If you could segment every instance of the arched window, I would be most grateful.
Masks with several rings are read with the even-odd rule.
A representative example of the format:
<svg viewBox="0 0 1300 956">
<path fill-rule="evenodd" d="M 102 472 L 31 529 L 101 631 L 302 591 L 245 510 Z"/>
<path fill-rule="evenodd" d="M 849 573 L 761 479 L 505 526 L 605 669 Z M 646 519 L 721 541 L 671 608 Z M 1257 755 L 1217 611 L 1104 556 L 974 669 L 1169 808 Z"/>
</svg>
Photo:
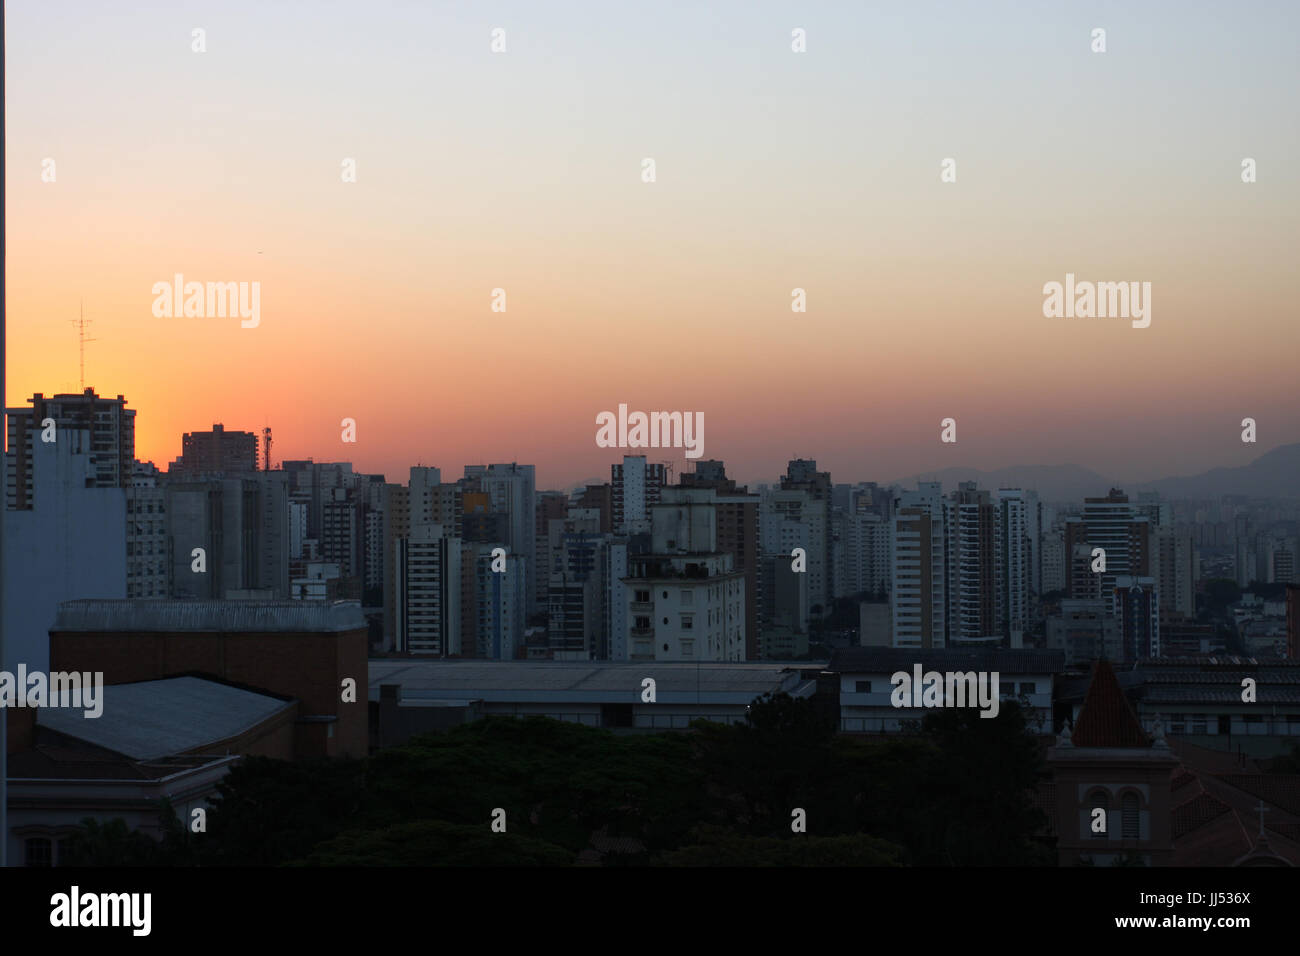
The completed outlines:
<svg viewBox="0 0 1300 956">
<path fill-rule="evenodd" d="M 1087 825 L 1092 838 L 1104 840 L 1109 838 L 1110 816 L 1109 796 L 1106 791 L 1099 789 L 1093 791 L 1089 796 L 1087 811 Z M 1105 814 L 1102 818 L 1105 822 L 1105 827 L 1099 833 L 1096 827 L 1095 822 L 1097 818 L 1095 811 L 1100 808 Z"/>
<path fill-rule="evenodd" d="M 1122 802 L 1122 838 L 1127 839 L 1138 839 L 1140 834 L 1139 821 L 1139 799 L 1137 795 L 1131 792 L 1124 795 Z"/>
</svg>

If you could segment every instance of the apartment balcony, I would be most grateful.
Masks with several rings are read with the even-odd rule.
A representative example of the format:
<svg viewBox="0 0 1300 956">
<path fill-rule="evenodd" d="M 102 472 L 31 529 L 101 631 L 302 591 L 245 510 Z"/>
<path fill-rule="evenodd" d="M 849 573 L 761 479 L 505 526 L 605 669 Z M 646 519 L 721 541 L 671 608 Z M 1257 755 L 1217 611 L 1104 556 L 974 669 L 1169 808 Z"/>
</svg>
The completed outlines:
<svg viewBox="0 0 1300 956">
<path fill-rule="evenodd" d="M 635 638 L 642 638 L 653 637 L 655 632 L 653 627 L 645 628 L 632 627 L 630 631 L 631 636 Z"/>
</svg>

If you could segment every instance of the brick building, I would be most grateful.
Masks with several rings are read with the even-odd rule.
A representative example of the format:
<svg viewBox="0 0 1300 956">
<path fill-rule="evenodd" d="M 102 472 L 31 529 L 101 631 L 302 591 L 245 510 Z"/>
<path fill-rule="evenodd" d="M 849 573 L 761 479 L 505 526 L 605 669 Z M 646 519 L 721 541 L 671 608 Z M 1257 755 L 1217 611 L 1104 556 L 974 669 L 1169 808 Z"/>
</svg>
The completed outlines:
<svg viewBox="0 0 1300 956">
<path fill-rule="evenodd" d="M 367 676 L 367 624 L 358 604 L 349 602 L 80 600 L 62 603 L 50 632 L 50 670 L 103 672 L 105 684 L 114 685 L 185 675 L 201 675 L 297 701 L 293 752 L 294 758 L 365 756 L 368 744 L 366 692 Z M 343 681 L 355 680 L 355 702 L 343 701 Z"/>
</svg>

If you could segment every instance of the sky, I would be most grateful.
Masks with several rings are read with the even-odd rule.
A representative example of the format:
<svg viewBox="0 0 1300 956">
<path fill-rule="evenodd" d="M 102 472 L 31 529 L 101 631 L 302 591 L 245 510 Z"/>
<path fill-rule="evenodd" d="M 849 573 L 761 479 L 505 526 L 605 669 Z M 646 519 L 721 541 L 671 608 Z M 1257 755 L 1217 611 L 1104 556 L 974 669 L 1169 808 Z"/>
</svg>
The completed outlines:
<svg viewBox="0 0 1300 956">
<path fill-rule="evenodd" d="M 79 387 L 76 318 L 84 301 L 86 384 L 135 408 L 137 456 L 167 466 L 188 430 L 273 428 L 273 459 L 345 460 L 398 481 L 418 462 L 456 478 L 468 462 L 534 462 L 540 489 L 605 476 L 623 452 L 596 446 L 596 415 L 617 409 L 703 412 L 705 453 L 742 481 L 774 480 L 791 457 L 812 457 L 838 481 L 883 480 L 940 468 L 1075 463 L 1134 482 L 1246 463 L 1276 445 L 1300 441 L 1296 250 L 1300 245 L 1300 59 L 1294 55 L 1300 7 L 1293 3 L 509 3 L 257 2 L 114 4 L 22 0 L 6 4 L 6 405 Z M 1069 273 L 1082 280 L 1151 282 L 1151 326 L 1138 330 L 1125 318 L 1045 318 L 1043 286 Z M 179 273 L 187 280 L 260 283 L 260 323 L 244 329 L 237 317 L 155 317 L 153 285 Z M 678 449 L 649 450 L 650 458 L 689 467 Z M 1257 419 L 1258 445 L 1240 441 L 1242 418 Z M 955 418 L 957 442 L 940 442 L 940 421 Z M 807 312 L 791 312 L 792 289 L 805 289 Z M 806 30 L 806 53 L 791 51 L 793 29 Z M 1255 159 L 1257 182 L 1241 182 L 1245 157 Z M 356 443 L 343 442 L 342 419 L 356 420 Z M 1106 30 L 1106 52 L 1092 52 L 1094 27 Z M 492 29 L 504 29 L 506 52 L 492 53 Z M 940 181 L 944 159 L 955 159 L 956 182 Z M 506 312 L 492 312 L 493 289 L 506 290 Z M 643 159 L 655 160 L 655 182 L 642 182 Z"/>
</svg>

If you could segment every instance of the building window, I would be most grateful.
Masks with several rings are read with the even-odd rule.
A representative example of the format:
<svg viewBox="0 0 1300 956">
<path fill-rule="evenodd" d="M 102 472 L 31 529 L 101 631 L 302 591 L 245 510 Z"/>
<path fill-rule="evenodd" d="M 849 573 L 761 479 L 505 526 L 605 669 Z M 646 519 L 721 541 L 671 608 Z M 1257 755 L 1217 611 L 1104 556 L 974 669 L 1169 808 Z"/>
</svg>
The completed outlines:
<svg viewBox="0 0 1300 956">
<path fill-rule="evenodd" d="M 680 602 L 683 605 L 693 605 L 693 601 L 694 591 L 687 589 L 681 591 Z"/>
<path fill-rule="evenodd" d="M 641 603 L 648 603 L 650 600 L 650 592 L 647 590 L 637 590 L 634 594 L 634 601 Z"/>
<path fill-rule="evenodd" d="M 47 838 L 28 838 L 25 842 L 25 853 L 26 865 L 30 867 L 52 867 L 52 841 Z"/>
<path fill-rule="evenodd" d="M 1021 682 L 1019 686 L 1019 695 L 1032 695 L 1036 693 L 1036 682 Z"/>
<path fill-rule="evenodd" d="M 689 615 L 681 615 L 681 629 L 684 630 L 693 629 L 693 616 Z"/>
<path fill-rule="evenodd" d="M 1137 794 L 1129 793 L 1122 798 L 1122 835 L 1124 839 L 1139 839 L 1139 800 Z"/>
<path fill-rule="evenodd" d="M 855 682 L 855 693 L 871 693 L 871 682 L 860 680 Z"/>
</svg>

